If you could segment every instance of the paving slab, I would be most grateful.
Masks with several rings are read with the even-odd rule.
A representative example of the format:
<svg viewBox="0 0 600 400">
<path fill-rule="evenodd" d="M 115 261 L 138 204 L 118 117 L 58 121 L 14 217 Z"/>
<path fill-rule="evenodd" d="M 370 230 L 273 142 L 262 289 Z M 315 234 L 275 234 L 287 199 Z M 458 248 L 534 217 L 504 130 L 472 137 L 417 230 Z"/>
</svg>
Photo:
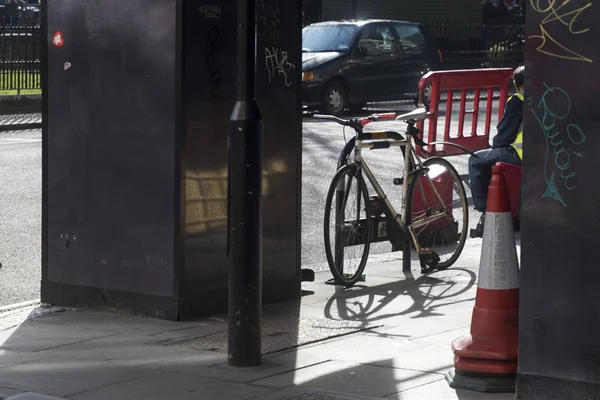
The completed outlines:
<svg viewBox="0 0 600 400">
<path fill-rule="evenodd" d="M 11 397 L 7 400 L 66 400 L 63 398 L 61 398 L 34 393 L 28 392 L 27 393 L 23 393 L 13 397 Z"/>
<path fill-rule="evenodd" d="M 35 360 L 37 360 L 49 357 L 50 355 L 45 356 L 40 354 L 40 353 L 16 351 L 0 350 L 0 369 L 5 367 Z"/>
<path fill-rule="evenodd" d="M 18 327 L 0 332 L 0 350 L 6 350 L 16 352 L 37 352 L 50 349 L 103 337 L 115 335 L 115 333 L 97 329 L 92 330 L 81 327 L 58 325 L 53 325 L 35 321 L 29 321 Z"/>
<path fill-rule="evenodd" d="M 282 388 L 292 385 L 352 394 L 365 395 L 376 397 L 384 397 L 394 393 L 430 383 L 435 381 L 444 379 L 443 375 L 425 373 L 393 368 L 385 368 L 369 365 L 335 361 L 325 363 L 252 382 L 257 385 L 275 388 Z"/>
<path fill-rule="evenodd" d="M 44 315 L 36 318 L 36 322 L 42 322 L 54 325 L 69 326 L 76 328 L 83 327 L 87 329 L 132 334 L 140 334 L 149 336 L 153 336 L 158 334 L 183 330 L 198 327 L 202 327 L 223 322 L 221 318 L 209 318 L 200 320 L 184 322 L 176 322 L 122 315 L 112 313 L 86 310 L 69 310 L 72 312 L 66 312 Z"/>
<path fill-rule="evenodd" d="M 285 388 L 255 400 L 386 400 L 380 397 L 362 396 L 338 392 L 336 393 L 328 391 L 295 387 Z"/>
<path fill-rule="evenodd" d="M 223 400 L 243 400 L 255 397 L 261 398 L 266 394 L 272 392 L 271 389 L 247 385 L 200 377 L 180 373 L 176 374 L 166 372 L 164 373 L 154 373 L 139 379 L 120 383 L 80 393 L 68 398 L 74 400 L 105 400 L 109 399 L 130 400 L 163 400 L 167 399 L 188 400 L 208 399 Z"/>
<path fill-rule="evenodd" d="M 63 346 L 42 352 L 42 355 L 71 357 L 75 360 L 88 361 L 102 361 L 115 363 L 122 367 L 137 367 L 166 360 L 187 355 L 190 353 L 178 349 L 161 345 L 144 343 L 146 338 L 138 335 L 114 334 L 114 335 Z"/>
<path fill-rule="evenodd" d="M 430 345 L 429 343 L 398 338 L 391 340 L 388 338 L 378 337 L 372 334 L 355 334 L 344 337 L 330 340 L 312 345 L 304 346 L 293 353 L 297 357 L 307 357 L 311 356 L 338 361 L 353 363 L 360 363 L 365 364 L 378 362 L 396 354 L 402 353 L 408 350 L 417 350 L 422 347 Z"/>
<path fill-rule="evenodd" d="M 350 334 L 379 326 L 378 324 L 365 324 L 360 321 L 332 320 L 324 317 L 323 310 L 317 307 L 300 307 L 300 303 L 289 302 L 285 304 L 281 304 L 273 307 L 267 308 L 262 320 L 262 353 L 266 354 L 291 348 L 327 339 L 333 337 Z M 184 350 L 211 351 L 227 353 L 227 333 L 225 329 L 220 332 L 185 341 L 180 341 L 169 345 Z"/>
<path fill-rule="evenodd" d="M 88 390 L 122 382 L 142 377 L 148 375 L 148 371 L 119 365 L 115 362 L 77 360 L 67 356 L 56 356 L 20 364 L 0 369 L 0 385 L 17 389 L 59 397 L 63 397 Z"/>
<path fill-rule="evenodd" d="M 5 387 L 0 387 L 0 400 L 4 400 L 20 394 L 24 392 L 23 391 L 11 388 Z"/>
<path fill-rule="evenodd" d="M 181 372 L 193 375 L 243 383 L 249 383 L 272 376 L 290 372 L 300 369 L 321 364 L 330 361 L 330 353 L 324 354 L 316 354 L 293 350 L 285 353 L 275 353 L 263 358 L 261 366 L 255 367 L 240 368 L 230 367 L 227 363 L 227 353 L 206 352 L 170 359 L 162 362 L 146 365 L 144 369 L 162 372 Z"/>
<path fill-rule="evenodd" d="M 447 382 L 444 379 L 430 384 L 387 396 L 387 399 L 392 400 L 515 400 L 515 393 L 492 394 L 471 391 L 450 389 Z"/>
</svg>

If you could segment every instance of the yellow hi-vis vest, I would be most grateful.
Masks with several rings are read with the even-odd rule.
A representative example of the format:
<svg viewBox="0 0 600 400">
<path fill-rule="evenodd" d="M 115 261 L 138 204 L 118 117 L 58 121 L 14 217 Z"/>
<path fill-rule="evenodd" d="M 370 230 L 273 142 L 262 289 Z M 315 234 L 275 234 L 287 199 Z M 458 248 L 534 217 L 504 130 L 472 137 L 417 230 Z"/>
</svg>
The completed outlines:
<svg viewBox="0 0 600 400">
<path fill-rule="evenodd" d="M 523 122 L 521 122 L 517 135 L 514 141 L 511 145 L 516 151 L 520 159 L 522 160 L 523 148 Z M 522 93 L 516 93 L 515 96 L 517 96 L 523 103 L 524 101 L 524 97 Z M 513 96 L 512 96 L 508 99 L 507 103 L 511 100 Z"/>
</svg>

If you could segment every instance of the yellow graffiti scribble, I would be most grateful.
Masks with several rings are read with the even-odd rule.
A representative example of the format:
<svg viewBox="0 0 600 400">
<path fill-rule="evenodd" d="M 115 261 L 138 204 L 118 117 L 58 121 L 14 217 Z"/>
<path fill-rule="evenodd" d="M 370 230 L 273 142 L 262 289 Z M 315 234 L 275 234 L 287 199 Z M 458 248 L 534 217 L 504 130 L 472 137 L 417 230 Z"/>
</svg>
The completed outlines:
<svg viewBox="0 0 600 400">
<path fill-rule="evenodd" d="M 592 60 L 569 49 L 554 39 L 545 29 L 542 25 L 540 25 L 541 35 L 533 35 L 529 38 L 542 38 L 542 43 L 535 49 L 544 54 L 558 58 L 570 60 L 583 61 L 593 63 Z M 562 55 L 545 49 L 544 46 L 546 46 L 548 40 L 552 43 L 556 45 L 567 53 L 569 55 Z"/>
<path fill-rule="evenodd" d="M 535 38 L 542 39 L 542 43 L 535 49 L 544 54 L 558 58 L 593 63 L 592 60 L 566 47 L 553 38 L 544 27 L 544 25 L 554 21 L 558 21 L 563 25 L 567 27 L 570 34 L 576 35 L 588 32 L 590 28 L 585 28 L 578 31 L 574 30 L 574 24 L 580 14 L 591 6 L 591 2 L 575 10 L 567 11 L 561 13 L 562 9 L 569 4 L 571 0 L 564 0 L 562 4 L 555 9 L 556 0 L 530 0 L 531 7 L 535 11 L 543 14 L 548 13 L 539 25 L 540 29 L 540 35 L 531 35 L 528 39 Z M 547 48 L 549 43 L 553 44 L 562 50 L 561 52 L 549 50 Z M 546 3 L 545 7 L 540 3 Z"/>
</svg>

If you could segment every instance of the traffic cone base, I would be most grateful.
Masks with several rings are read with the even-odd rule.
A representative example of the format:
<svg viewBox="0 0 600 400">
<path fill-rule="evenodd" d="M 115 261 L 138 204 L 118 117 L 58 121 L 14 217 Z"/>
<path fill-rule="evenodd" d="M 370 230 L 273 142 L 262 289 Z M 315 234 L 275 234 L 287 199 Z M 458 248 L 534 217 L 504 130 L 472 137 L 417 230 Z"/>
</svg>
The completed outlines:
<svg viewBox="0 0 600 400">
<path fill-rule="evenodd" d="M 507 189 L 501 168 L 493 166 L 486 207 L 482 251 L 478 276 L 476 301 L 473 310 L 470 333 L 458 338 L 452 342 L 452 350 L 455 356 L 454 365 L 455 369 L 447 377 L 450 386 L 487 392 L 514 392 L 518 360 L 519 273 L 519 269 Z"/>
<path fill-rule="evenodd" d="M 463 389 L 489 393 L 514 393 L 516 389 L 516 378 L 514 374 L 504 375 L 487 375 L 479 374 L 475 375 L 457 370 L 454 369 L 445 375 L 446 380 L 453 389 Z"/>
<path fill-rule="evenodd" d="M 483 359 L 455 356 L 454 361 L 454 365 L 457 370 L 467 373 L 468 372 L 475 374 L 496 374 L 503 375 L 516 374 L 518 369 L 518 361 L 516 358 L 511 360 L 501 360 Z"/>
<path fill-rule="evenodd" d="M 452 342 L 452 350 L 456 356 L 465 358 L 495 361 L 517 360 L 518 355 L 517 338 L 512 338 L 506 339 L 501 337 L 495 338 L 488 338 L 472 336 L 471 334 L 466 334 Z M 477 372 L 477 370 L 470 369 L 467 371 Z"/>
</svg>

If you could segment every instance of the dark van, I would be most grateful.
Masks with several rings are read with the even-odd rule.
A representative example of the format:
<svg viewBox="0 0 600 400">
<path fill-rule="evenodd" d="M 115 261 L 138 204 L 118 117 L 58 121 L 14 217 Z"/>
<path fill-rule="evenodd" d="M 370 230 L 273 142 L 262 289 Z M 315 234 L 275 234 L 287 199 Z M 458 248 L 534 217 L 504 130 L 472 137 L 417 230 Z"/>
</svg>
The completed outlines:
<svg viewBox="0 0 600 400">
<path fill-rule="evenodd" d="M 333 21 L 311 24 L 302 30 L 303 63 L 302 67 L 303 91 L 303 104 L 309 108 L 318 107 L 322 112 L 330 114 L 342 114 L 346 108 L 359 109 L 369 102 L 392 101 L 406 99 L 417 99 L 418 83 L 421 77 L 429 71 L 439 69 L 442 61 L 442 56 L 432 37 L 418 24 L 391 20 L 366 20 L 362 21 Z"/>
</svg>

